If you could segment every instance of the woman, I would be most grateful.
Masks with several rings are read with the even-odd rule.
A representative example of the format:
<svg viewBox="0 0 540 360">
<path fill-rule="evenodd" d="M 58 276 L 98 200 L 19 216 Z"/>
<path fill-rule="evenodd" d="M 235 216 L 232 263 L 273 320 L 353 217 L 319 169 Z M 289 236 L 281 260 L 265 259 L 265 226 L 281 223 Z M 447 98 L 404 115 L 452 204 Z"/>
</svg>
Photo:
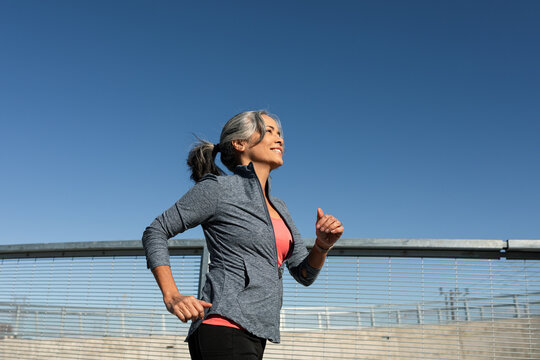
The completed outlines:
<svg viewBox="0 0 540 360">
<path fill-rule="evenodd" d="M 163 294 L 163 300 L 168 310 L 183 322 L 192 321 L 187 338 L 192 359 L 261 359 L 267 339 L 279 343 L 279 314 L 282 303 L 282 279 L 283 264 L 287 265 L 289 272 L 300 283 L 307 286 L 314 281 L 323 265 L 328 252 L 343 232 L 344 228 L 336 218 L 317 209 L 316 232 L 317 238 L 312 251 L 308 252 L 289 214 L 284 202 L 270 195 L 270 172 L 283 164 L 284 143 L 279 120 L 265 111 L 248 111 L 236 115 L 227 122 L 222 131 L 219 144 L 202 141 L 192 149 L 188 157 L 188 164 L 192 171 L 191 177 L 196 183 L 186 194 L 147 227 L 142 238 L 148 263 Z M 201 224 L 204 232 L 210 257 L 209 269 L 200 299 L 179 293 L 170 270 L 167 240 L 173 236 Z M 220 151 L 222 163 L 234 174 L 227 177 L 215 163 L 215 156 Z"/>
</svg>

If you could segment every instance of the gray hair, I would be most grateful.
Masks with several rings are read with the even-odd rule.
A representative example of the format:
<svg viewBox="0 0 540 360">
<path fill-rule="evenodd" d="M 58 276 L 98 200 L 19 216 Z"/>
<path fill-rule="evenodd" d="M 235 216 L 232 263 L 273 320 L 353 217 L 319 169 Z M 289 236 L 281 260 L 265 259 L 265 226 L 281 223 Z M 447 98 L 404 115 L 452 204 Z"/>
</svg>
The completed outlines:
<svg viewBox="0 0 540 360">
<path fill-rule="evenodd" d="M 197 182 L 206 174 L 211 173 L 219 176 L 226 174 L 215 164 L 215 158 L 218 151 L 221 152 L 221 161 L 230 171 L 234 171 L 235 167 L 239 164 L 239 160 L 238 153 L 232 144 L 232 140 L 248 141 L 255 132 L 259 133 L 260 137 L 254 144 L 258 144 L 264 137 L 266 133 L 266 125 L 261 115 L 268 115 L 276 121 L 279 130 L 282 135 L 282 129 L 281 124 L 277 116 L 269 113 L 265 110 L 259 110 L 257 111 L 248 111 L 240 113 L 232 117 L 223 127 L 217 148 L 210 142 L 198 138 L 199 142 L 191 150 L 188 156 L 187 163 L 190 168 L 192 173 L 190 178 Z"/>
</svg>

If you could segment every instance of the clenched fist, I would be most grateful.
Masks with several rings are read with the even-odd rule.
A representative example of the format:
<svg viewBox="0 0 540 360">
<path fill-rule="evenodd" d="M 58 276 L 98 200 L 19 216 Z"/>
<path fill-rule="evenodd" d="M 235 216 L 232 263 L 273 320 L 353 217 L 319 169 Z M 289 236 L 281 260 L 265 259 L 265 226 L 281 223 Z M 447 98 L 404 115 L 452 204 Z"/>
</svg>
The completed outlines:
<svg viewBox="0 0 540 360">
<path fill-rule="evenodd" d="M 316 234 L 317 238 L 316 241 L 320 247 L 324 249 L 328 249 L 333 246 L 336 241 L 340 238 L 343 233 L 344 229 L 343 225 L 338 219 L 333 216 L 328 214 L 324 214 L 322 208 L 317 208 Z"/>
<path fill-rule="evenodd" d="M 213 305 L 206 302 L 198 299 L 192 296 L 185 296 L 179 293 L 169 296 L 164 296 L 163 300 L 169 312 L 177 316 L 184 323 L 190 320 L 204 319 L 204 308 L 209 308 Z"/>
</svg>

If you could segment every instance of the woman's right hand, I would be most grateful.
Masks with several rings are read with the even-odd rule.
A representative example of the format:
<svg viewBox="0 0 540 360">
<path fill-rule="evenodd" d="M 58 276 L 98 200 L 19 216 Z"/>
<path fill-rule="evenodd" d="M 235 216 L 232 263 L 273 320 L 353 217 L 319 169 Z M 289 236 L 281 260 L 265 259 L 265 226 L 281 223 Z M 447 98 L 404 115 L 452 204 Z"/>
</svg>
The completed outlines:
<svg viewBox="0 0 540 360">
<path fill-rule="evenodd" d="M 185 296 L 179 293 L 175 293 L 177 294 L 163 296 L 163 299 L 168 311 L 172 314 L 176 315 L 181 321 L 185 323 L 190 320 L 194 321 L 195 320 L 204 318 L 204 308 L 210 308 L 212 304 L 196 298 L 192 296 Z"/>
</svg>

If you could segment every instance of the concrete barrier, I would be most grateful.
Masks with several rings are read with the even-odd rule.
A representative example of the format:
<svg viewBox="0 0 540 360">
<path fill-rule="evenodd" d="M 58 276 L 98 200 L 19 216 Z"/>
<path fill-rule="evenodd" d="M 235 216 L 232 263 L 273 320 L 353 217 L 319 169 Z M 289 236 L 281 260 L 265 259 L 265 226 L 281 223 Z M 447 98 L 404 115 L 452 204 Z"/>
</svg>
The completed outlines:
<svg viewBox="0 0 540 360">
<path fill-rule="evenodd" d="M 267 344 L 265 359 L 458 359 L 540 359 L 540 317 L 491 321 L 466 322 L 443 325 L 421 325 L 386 328 L 370 328 L 351 330 L 327 330 L 288 332 L 282 332 L 282 344 Z M 189 359 L 187 347 L 183 336 L 141 337 L 58 338 L 52 339 L 8 339 L 0 340 L 0 359 L 27 359 L 133 359 L 138 360 Z"/>
</svg>

